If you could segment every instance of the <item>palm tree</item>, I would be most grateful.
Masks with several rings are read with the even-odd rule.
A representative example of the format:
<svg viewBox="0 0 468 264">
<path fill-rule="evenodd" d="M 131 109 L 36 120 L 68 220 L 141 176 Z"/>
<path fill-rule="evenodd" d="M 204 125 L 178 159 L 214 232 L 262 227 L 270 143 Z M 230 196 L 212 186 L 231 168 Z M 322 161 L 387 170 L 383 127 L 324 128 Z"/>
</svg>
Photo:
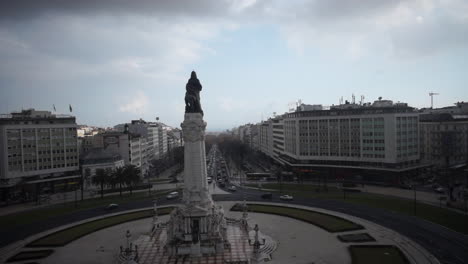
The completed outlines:
<svg viewBox="0 0 468 264">
<path fill-rule="evenodd" d="M 130 190 L 130 194 L 132 194 L 133 186 L 135 184 L 139 183 L 141 180 L 140 175 L 141 173 L 140 168 L 139 168 L 134 165 L 130 164 L 131 165 L 126 165 L 124 168 L 125 182 L 128 187 L 129 185 Z"/>
<path fill-rule="evenodd" d="M 94 185 L 100 185 L 101 187 L 101 199 L 103 198 L 104 184 L 107 182 L 108 178 L 108 171 L 103 169 L 98 169 L 96 170 L 96 174 L 92 179 L 93 186 Z"/>
</svg>

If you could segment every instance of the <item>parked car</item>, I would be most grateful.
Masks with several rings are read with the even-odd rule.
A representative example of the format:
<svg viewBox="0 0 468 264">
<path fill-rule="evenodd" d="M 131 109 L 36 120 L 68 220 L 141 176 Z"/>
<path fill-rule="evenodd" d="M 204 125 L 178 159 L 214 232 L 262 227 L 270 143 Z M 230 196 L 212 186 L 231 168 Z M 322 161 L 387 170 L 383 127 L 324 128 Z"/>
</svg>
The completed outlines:
<svg viewBox="0 0 468 264">
<path fill-rule="evenodd" d="M 228 187 L 228 190 L 231 191 L 236 191 L 236 189 L 237 191 L 236 186 L 232 185 Z"/>
<path fill-rule="evenodd" d="M 179 193 L 175 191 L 176 192 L 173 192 L 169 193 L 166 197 L 166 199 L 170 200 L 171 199 L 175 199 L 179 197 Z"/>
<path fill-rule="evenodd" d="M 119 205 L 114 203 L 112 203 L 106 206 L 107 211 L 108 210 L 112 210 L 118 208 Z"/>
<path fill-rule="evenodd" d="M 445 189 L 441 187 L 439 187 L 434 190 L 439 193 L 444 193 L 445 191 Z"/>
<path fill-rule="evenodd" d="M 287 195 L 283 195 L 279 197 L 281 200 L 285 200 L 288 201 L 293 200 L 293 196 L 289 195 L 285 194 Z"/>
<path fill-rule="evenodd" d="M 208 178 L 208 183 L 211 184 L 212 182 L 212 177 L 208 177 L 207 180 Z"/>
<path fill-rule="evenodd" d="M 261 198 L 264 199 L 270 199 L 271 200 L 273 196 L 272 193 L 265 193 L 261 195 Z"/>
</svg>

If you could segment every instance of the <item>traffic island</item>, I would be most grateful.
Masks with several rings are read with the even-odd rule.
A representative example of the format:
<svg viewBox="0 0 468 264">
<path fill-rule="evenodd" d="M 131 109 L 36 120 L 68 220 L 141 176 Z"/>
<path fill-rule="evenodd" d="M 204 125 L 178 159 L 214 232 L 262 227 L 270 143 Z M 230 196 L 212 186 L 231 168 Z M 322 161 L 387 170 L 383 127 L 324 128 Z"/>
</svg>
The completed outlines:
<svg viewBox="0 0 468 264">
<path fill-rule="evenodd" d="M 337 238 L 342 242 L 348 243 L 351 242 L 355 243 L 370 242 L 374 242 L 376 241 L 372 236 L 367 233 L 355 233 L 357 234 L 352 234 L 338 235 Z"/>
<path fill-rule="evenodd" d="M 352 231 L 364 229 L 362 225 L 357 224 L 345 219 L 335 216 L 327 214 L 314 211 L 297 208 L 280 206 L 273 205 L 255 204 L 247 204 L 247 210 L 250 212 L 272 214 L 289 217 L 309 223 L 319 227 L 333 233 L 339 232 Z M 244 204 L 235 204 L 231 209 L 231 211 L 244 211 Z"/>
<path fill-rule="evenodd" d="M 46 257 L 47 257 L 53 253 L 53 250 L 49 249 L 45 250 L 26 251 L 22 251 L 9 258 L 6 262 L 8 263 L 15 262 L 31 260 L 42 259 Z"/>
<path fill-rule="evenodd" d="M 124 214 L 103 218 L 96 220 L 77 225 L 66 229 L 61 230 L 38 239 L 26 245 L 26 247 L 60 247 L 65 245 L 77 239 L 86 235 L 108 227 L 121 224 L 126 222 L 133 221 L 153 216 L 153 210 L 143 210 L 145 211 L 140 211 Z M 167 207 L 159 210 L 157 215 L 164 215 L 168 214 L 172 211 L 173 207 Z"/>
<path fill-rule="evenodd" d="M 349 248 L 352 260 L 352 264 L 373 264 L 377 263 L 382 264 L 408 264 L 410 263 L 406 256 L 404 255 L 398 247 L 391 245 L 350 245 Z"/>
</svg>

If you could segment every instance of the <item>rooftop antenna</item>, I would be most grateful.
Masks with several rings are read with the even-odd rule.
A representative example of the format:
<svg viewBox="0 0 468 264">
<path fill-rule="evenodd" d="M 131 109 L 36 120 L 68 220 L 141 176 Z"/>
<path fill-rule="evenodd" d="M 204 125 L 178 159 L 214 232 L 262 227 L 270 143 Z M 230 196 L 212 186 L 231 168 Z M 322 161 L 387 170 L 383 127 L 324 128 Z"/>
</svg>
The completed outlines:
<svg viewBox="0 0 468 264">
<path fill-rule="evenodd" d="M 352 104 L 355 104 L 355 96 L 356 95 L 352 94 Z"/>
<path fill-rule="evenodd" d="M 433 109 L 433 96 L 435 95 L 439 95 L 439 93 L 429 92 L 429 96 L 431 97 L 431 109 Z"/>
<path fill-rule="evenodd" d="M 288 112 L 293 112 L 297 109 L 295 109 L 296 105 L 296 102 L 292 102 L 288 103 Z"/>
<path fill-rule="evenodd" d="M 364 95 L 361 95 L 360 99 L 361 97 L 360 104 L 361 106 L 364 102 L 364 97 L 365 99 Z"/>
<path fill-rule="evenodd" d="M 343 104 L 343 96 L 341 96 L 339 100 L 339 103 L 340 105 Z"/>
</svg>

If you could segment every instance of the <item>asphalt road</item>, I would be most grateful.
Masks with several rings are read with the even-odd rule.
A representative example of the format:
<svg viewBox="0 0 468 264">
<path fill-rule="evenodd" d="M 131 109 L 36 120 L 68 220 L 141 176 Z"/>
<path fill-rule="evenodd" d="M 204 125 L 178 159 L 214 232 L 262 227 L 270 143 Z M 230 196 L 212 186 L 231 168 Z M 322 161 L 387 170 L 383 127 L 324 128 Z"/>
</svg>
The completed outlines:
<svg viewBox="0 0 468 264">
<path fill-rule="evenodd" d="M 316 207 L 348 214 L 368 220 L 394 230 L 416 242 L 430 252 L 443 263 L 451 264 L 455 263 L 459 264 L 468 263 L 468 236 L 464 235 L 441 226 L 415 217 L 391 212 L 385 210 L 347 203 L 339 201 L 314 199 L 308 198 L 295 198 L 294 201 L 286 202 L 279 200 L 278 196 L 274 195 L 271 201 L 289 204 L 295 204 Z M 51 218 L 31 224 L 17 227 L 13 229 L 6 229 L 0 226 L 0 248 L 19 240 L 24 239 L 34 234 L 63 225 L 93 217 L 110 213 L 102 208 L 95 209 L 85 210 L 61 216 Z M 247 201 L 263 201 L 260 196 L 262 192 L 257 190 L 243 189 L 239 188 L 236 193 L 224 195 L 213 195 L 214 201 L 241 201 L 245 199 Z M 110 212 L 116 212 L 152 206 L 152 200 L 146 201 L 137 201 L 124 204 Z M 170 200 L 160 199 L 158 205 L 176 204 L 179 200 Z"/>
</svg>

